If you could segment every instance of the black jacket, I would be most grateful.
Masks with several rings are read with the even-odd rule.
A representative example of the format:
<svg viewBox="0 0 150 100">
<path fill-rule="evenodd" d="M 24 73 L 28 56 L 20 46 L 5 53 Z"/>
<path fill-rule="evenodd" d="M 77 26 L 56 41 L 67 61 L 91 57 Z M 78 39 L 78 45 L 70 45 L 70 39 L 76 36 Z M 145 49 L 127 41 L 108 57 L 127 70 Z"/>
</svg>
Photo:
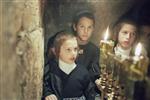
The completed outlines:
<svg viewBox="0 0 150 100">
<path fill-rule="evenodd" d="M 94 81 L 98 78 L 99 78 L 100 73 L 99 58 L 100 52 L 99 48 L 92 43 L 90 42 L 86 43 L 88 44 L 83 45 L 79 45 L 79 49 L 80 48 L 78 56 L 76 62 L 82 65 L 89 71 L 90 75 L 91 78 L 94 83 L 96 82 Z"/>
<path fill-rule="evenodd" d="M 88 44 L 83 45 L 79 45 L 80 50 L 79 51 L 78 57 L 77 58 L 76 63 L 80 63 L 78 64 L 82 65 L 89 71 L 91 79 L 92 79 L 93 83 L 95 83 L 95 81 L 98 77 L 99 79 L 100 71 L 99 60 L 100 56 L 98 55 L 100 55 L 100 51 L 98 47 L 91 42 L 86 43 Z M 48 48 L 49 48 L 53 47 L 53 43 L 55 38 L 60 32 L 57 33 L 53 36 L 49 38 L 47 48 Z M 49 57 L 48 54 L 48 49 L 47 50 L 47 52 L 45 56 L 45 64 L 47 64 L 49 60 L 53 59 L 54 56 Z"/>
<path fill-rule="evenodd" d="M 45 97 L 51 94 L 55 94 L 57 96 L 58 100 L 62 100 L 64 98 L 79 97 L 83 95 L 86 97 L 86 100 L 94 100 L 95 98 L 94 86 L 93 81 L 92 83 L 88 72 L 83 66 L 77 65 L 75 69 L 68 75 L 63 72 L 58 66 L 58 64 L 56 60 L 54 61 L 55 60 L 51 61 L 45 67 L 44 75 L 43 92 L 43 100 L 44 100 Z"/>
</svg>

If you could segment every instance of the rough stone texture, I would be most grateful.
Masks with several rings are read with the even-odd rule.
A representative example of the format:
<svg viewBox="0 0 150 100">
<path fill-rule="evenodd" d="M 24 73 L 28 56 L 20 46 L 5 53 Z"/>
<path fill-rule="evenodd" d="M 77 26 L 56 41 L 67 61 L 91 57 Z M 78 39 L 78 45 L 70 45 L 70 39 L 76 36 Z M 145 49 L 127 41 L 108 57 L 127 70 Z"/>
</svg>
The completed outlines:
<svg viewBox="0 0 150 100">
<path fill-rule="evenodd" d="M 43 61 L 44 43 L 43 30 L 41 26 L 40 3 L 39 0 L 2 0 L 4 1 L 0 1 L 0 8 L 3 8 L 0 12 L 0 24 L 1 31 L 0 34 L 0 44 L 1 48 L 0 55 L 0 61 L 1 67 L 0 72 L 0 99 L 3 100 L 40 100 L 41 98 L 42 87 L 43 67 Z"/>
</svg>

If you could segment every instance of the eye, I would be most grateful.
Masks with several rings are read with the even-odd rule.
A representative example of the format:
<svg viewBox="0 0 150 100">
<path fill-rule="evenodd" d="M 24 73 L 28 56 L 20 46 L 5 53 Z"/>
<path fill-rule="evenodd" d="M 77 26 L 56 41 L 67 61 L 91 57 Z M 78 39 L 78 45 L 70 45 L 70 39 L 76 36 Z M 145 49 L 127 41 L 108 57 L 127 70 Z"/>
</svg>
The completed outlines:
<svg viewBox="0 0 150 100">
<path fill-rule="evenodd" d="M 67 52 L 71 52 L 71 49 L 69 48 L 66 49 Z"/>
<path fill-rule="evenodd" d="M 133 34 L 132 32 L 132 36 L 135 36 L 136 35 L 135 31 Z"/>
<path fill-rule="evenodd" d="M 84 26 L 82 25 L 78 26 L 81 28 L 84 28 Z"/>
<path fill-rule="evenodd" d="M 121 32 L 124 34 L 128 34 L 128 32 L 126 31 Z"/>
<path fill-rule="evenodd" d="M 93 29 L 93 26 L 89 26 L 88 29 Z"/>
<path fill-rule="evenodd" d="M 78 51 L 78 50 L 77 46 L 75 49 L 74 47 L 74 51 Z"/>
</svg>

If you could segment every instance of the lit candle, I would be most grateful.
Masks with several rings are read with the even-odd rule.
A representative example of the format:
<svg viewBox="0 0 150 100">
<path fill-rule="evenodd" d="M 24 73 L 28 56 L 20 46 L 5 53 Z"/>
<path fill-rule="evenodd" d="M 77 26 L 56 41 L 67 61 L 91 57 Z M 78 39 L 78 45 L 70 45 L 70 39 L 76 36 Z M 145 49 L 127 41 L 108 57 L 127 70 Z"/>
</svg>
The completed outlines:
<svg viewBox="0 0 150 100">
<path fill-rule="evenodd" d="M 104 51 L 109 52 L 107 51 L 112 52 L 113 50 L 114 42 L 112 40 L 108 40 L 109 36 L 109 28 L 108 26 L 104 35 L 104 39 L 100 41 L 100 49 Z"/>
<path fill-rule="evenodd" d="M 140 59 L 140 57 L 142 49 L 142 44 L 140 43 L 139 42 L 137 46 L 136 46 L 134 59 L 135 61 L 139 61 Z"/>
<path fill-rule="evenodd" d="M 109 43 L 108 42 L 109 32 L 109 28 L 108 26 L 104 35 L 104 39 L 99 42 Z"/>
<path fill-rule="evenodd" d="M 109 29 L 107 26 L 107 29 L 105 33 L 104 39 L 100 41 L 100 61 L 101 71 L 102 73 L 105 72 L 106 67 L 107 63 L 107 60 L 109 56 L 108 54 L 111 53 L 113 53 L 114 42 L 112 40 L 108 40 L 109 34 Z"/>
<path fill-rule="evenodd" d="M 141 56 L 142 48 L 142 44 L 140 43 L 138 43 L 135 50 L 135 56 L 133 58 L 133 62 L 130 67 L 130 72 L 129 70 L 130 74 L 129 72 L 129 78 L 133 80 L 143 80 L 146 73 L 146 71 L 145 71 L 147 67 L 146 63 L 145 65 L 146 61 L 145 63 L 143 56 Z"/>
<path fill-rule="evenodd" d="M 104 41 L 107 41 L 109 34 L 109 28 L 107 27 L 105 36 L 104 37 Z"/>
</svg>

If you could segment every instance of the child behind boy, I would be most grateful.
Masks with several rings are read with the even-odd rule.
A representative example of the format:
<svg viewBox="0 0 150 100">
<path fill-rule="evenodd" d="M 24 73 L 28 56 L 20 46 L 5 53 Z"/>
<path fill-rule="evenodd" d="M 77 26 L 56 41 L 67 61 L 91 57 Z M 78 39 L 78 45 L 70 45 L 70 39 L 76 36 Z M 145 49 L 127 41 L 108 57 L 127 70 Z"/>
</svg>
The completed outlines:
<svg viewBox="0 0 150 100">
<path fill-rule="evenodd" d="M 56 37 L 54 43 L 54 48 L 56 59 L 51 60 L 47 66 L 46 66 L 44 74 L 43 97 L 44 100 L 93 100 L 95 99 L 94 90 L 94 86 L 90 79 L 90 77 L 88 71 L 82 66 L 75 63 L 78 51 L 78 46 L 76 37 L 74 35 L 65 33 L 66 32 L 60 32 Z"/>
<path fill-rule="evenodd" d="M 99 60 L 99 56 L 100 52 L 98 47 L 90 41 L 91 36 L 95 33 L 92 32 L 94 31 L 95 23 L 95 18 L 92 12 L 86 11 L 82 11 L 77 13 L 76 14 L 74 17 L 73 22 L 73 26 L 72 24 L 74 33 L 76 35 L 79 46 L 79 55 L 76 61 L 77 62 L 83 65 L 84 65 L 89 72 L 90 74 L 90 76 L 93 82 L 93 84 L 98 77 L 99 79 L 100 71 Z"/>
</svg>

